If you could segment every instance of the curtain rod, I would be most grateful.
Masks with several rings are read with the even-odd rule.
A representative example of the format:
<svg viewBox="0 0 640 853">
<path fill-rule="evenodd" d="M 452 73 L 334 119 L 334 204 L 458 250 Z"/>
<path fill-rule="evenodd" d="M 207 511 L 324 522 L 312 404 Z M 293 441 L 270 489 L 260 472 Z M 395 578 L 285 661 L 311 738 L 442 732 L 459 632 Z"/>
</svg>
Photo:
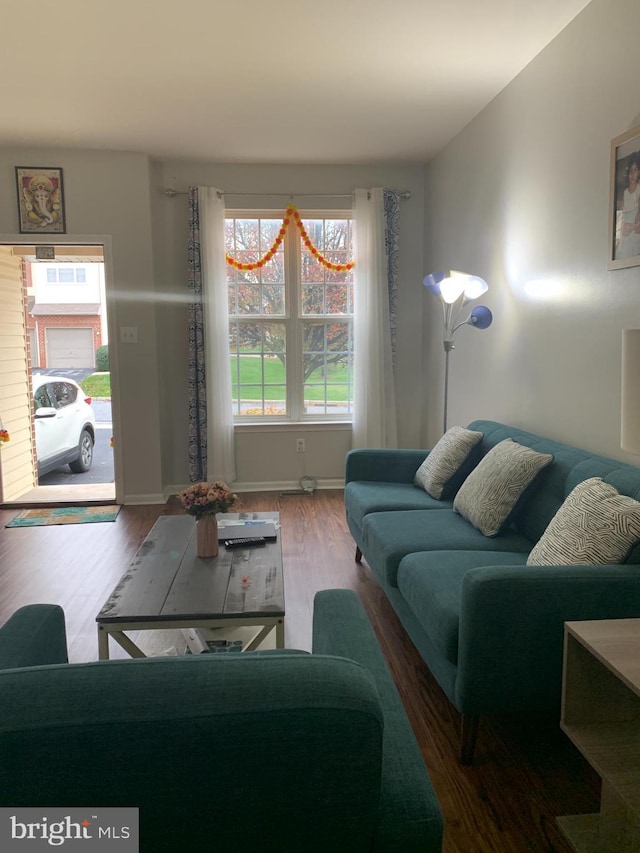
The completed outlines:
<svg viewBox="0 0 640 853">
<path fill-rule="evenodd" d="M 288 193 L 274 192 L 270 193 L 262 192 L 239 192 L 223 191 L 218 193 L 219 198 L 226 195 L 237 196 L 269 197 L 274 196 L 282 196 L 290 198 L 297 197 L 308 197 L 349 198 L 353 198 L 354 193 L 343 194 L 321 193 Z M 166 197 L 173 198 L 179 195 L 188 195 L 188 191 L 179 191 L 167 188 L 162 191 Z M 411 191 L 401 191 L 399 196 L 403 199 L 407 199 L 411 198 Z"/>
</svg>

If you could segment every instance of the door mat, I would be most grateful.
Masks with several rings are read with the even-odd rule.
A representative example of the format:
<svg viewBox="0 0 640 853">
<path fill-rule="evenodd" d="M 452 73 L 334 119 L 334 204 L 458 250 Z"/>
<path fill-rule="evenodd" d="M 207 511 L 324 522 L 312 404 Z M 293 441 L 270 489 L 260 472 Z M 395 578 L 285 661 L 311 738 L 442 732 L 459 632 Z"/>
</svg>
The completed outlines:
<svg viewBox="0 0 640 853">
<path fill-rule="evenodd" d="M 120 510 L 120 506 L 80 506 L 76 507 L 60 507 L 29 509 L 22 510 L 15 518 L 4 526 L 8 528 L 17 527 L 29 527 L 47 525 L 56 525 L 82 523 L 109 522 L 115 521 Z"/>
</svg>

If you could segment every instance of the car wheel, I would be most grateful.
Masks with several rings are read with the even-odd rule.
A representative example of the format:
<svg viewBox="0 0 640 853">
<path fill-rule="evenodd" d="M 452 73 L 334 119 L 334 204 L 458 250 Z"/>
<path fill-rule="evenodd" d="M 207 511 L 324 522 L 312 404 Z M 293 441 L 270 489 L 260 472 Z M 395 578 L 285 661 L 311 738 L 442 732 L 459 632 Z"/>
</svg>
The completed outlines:
<svg viewBox="0 0 640 853">
<path fill-rule="evenodd" d="M 92 463 L 94 442 L 89 431 L 85 429 L 81 434 L 78 448 L 79 450 L 79 457 L 68 465 L 73 473 L 82 473 L 87 472 L 90 468 Z"/>
</svg>

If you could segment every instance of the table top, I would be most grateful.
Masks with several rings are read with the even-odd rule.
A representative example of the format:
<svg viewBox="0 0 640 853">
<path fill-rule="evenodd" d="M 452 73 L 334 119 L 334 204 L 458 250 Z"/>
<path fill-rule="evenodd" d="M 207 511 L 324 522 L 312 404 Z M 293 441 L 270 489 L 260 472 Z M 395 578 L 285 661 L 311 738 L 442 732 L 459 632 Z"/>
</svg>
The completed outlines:
<svg viewBox="0 0 640 853">
<path fill-rule="evenodd" d="M 566 631 L 582 644 L 605 666 L 619 677 L 632 690 L 640 696 L 640 618 L 627 618 L 625 619 L 572 621 L 565 623 Z"/>
<path fill-rule="evenodd" d="M 205 559 L 196 557 L 195 519 L 188 515 L 166 515 L 158 519 L 96 618 L 97 623 L 110 623 L 140 621 L 168 621 L 172 619 L 241 618 L 255 615 L 284 616 L 284 586 L 280 534 L 276 542 L 269 542 L 263 547 L 227 550 L 221 545 L 218 557 Z M 243 514 L 225 514 L 230 522 L 245 517 L 251 520 L 279 520 L 278 512 Z"/>
</svg>

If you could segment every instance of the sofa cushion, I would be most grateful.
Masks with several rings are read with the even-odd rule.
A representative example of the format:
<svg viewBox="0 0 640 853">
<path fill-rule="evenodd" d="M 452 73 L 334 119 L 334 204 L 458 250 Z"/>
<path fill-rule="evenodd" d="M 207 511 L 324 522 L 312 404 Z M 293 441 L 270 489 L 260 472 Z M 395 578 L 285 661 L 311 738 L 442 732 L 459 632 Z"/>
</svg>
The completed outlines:
<svg viewBox="0 0 640 853">
<path fill-rule="evenodd" d="M 509 439 L 505 439 L 494 447 L 482 460 L 467 478 L 456 495 L 454 502 L 454 510 L 459 513 L 486 536 L 492 537 L 497 535 L 502 527 L 508 520 L 520 497 L 541 470 L 552 462 L 553 458 L 551 454 L 538 453 Z"/>
<path fill-rule="evenodd" d="M 471 569 L 487 566 L 508 565 L 525 565 L 526 553 L 504 551 L 434 551 L 426 553 L 416 553 L 406 556 L 400 563 L 397 574 L 397 582 L 399 590 L 433 644 L 450 663 L 456 665 L 458 658 L 458 642 L 462 584 L 465 574 Z"/>
<path fill-rule="evenodd" d="M 533 549 L 527 561 L 527 565 L 565 565 L 621 563 L 640 539 L 640 503 L 624 495 L 597 476 L 583 481 L 574 488 L 551 521 L 543 536 Z"/>
<path fill-rule="evenodd" d="M 460 550 L 465 551 L 507 551 L 528 554 L 534 544 L 511 528 L 506 528 L 495 538 L 487 538 L 459 515 L 448 509 L 434 510 L 418 510 L 372 513 L 365 517 L 363 523 L 363 550 L 371 569 L 391 586 L 397 586 L 397 571 L 400 561 L 409 554 L 422 551 Z"/>
<path fill-rule="evenodd" d="M 440 500 L 443 496 L 443 491 L 445 486 L 461 467 L 473 449 L 483 437 L 481 432 L 472 431 L 459 426 L 452 426 L 442 437 L 433 448 L 416 473 L 415 478 L 415 484 L 422 488 L 434 498 Z"/>
<path fill-rule="evenodd" d="M 422 489 L 410 483 L 399 483 L 357 481 L 348 483 L 345 487 L 344 499 L 350 519 L 361 529 L 363 521 L 365 515 L 374 512 L 397 510 L 426 509 L 441 509 L 445 507 L 451 507 L 451 502 L 437 501 Z"/>
</svg>

